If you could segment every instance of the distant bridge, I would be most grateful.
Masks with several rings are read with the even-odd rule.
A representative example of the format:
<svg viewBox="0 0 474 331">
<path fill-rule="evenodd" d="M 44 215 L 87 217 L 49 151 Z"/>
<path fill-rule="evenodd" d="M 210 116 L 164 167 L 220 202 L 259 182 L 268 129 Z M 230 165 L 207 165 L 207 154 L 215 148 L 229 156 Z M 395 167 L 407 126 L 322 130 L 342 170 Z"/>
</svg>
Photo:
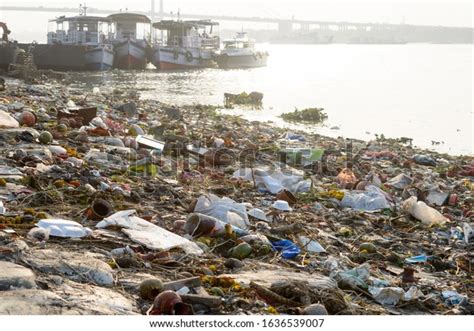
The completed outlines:
<svg viewBox="0 0 474 331">
<path fill-rule="evenodd" d="M 408 27 L 408 25 L 403 25 L 379 23 L 359 23 L 340 21 L 327 21 L 311 20 L 289 19 L 270 18 L 258 17 L 247 17 L 216 15 L 209 15 L 180 13 L 180 18 L 193 19 L 209 19 L 217 21 L 227 21 L 277 24 L 279 32 L 287 33 L 292 31 L 296 25 L 302 30 L 318 29 L 322 30 L 335 29 L 341 31 L 345 31 L 351 29 L 358 29 L 362 30 L 373 29 L 391 29 L 403 27 Z M 0 11 L 20 11 L 41 12 L 64 13 L 78 13 L 79 8 L 51 7 L 47 7 L 39 6 L 35 7 L 17 6 L 11 6 L 1 5 Z M 160 6 L 158 11 L 155 11 L 155 0 L 151 0 L 151 10 L 147 12 L 139 11 L 132 11 L 150 16 L 153 20 L 157 20 L 165 18 L 172 18 L 177 16 L 164 12 L 163 4 L 163 0 L 160 0 Z M 110 10 L 88 7 L 86 11 L 90 14 L 107 14 L 116 13 L 118 10 Z M 423 28 L 441 28 L 433 26 L 434 27 L 423 26 Z M 413 24 L 409 27 L 416 27 Z"/>
</svg>

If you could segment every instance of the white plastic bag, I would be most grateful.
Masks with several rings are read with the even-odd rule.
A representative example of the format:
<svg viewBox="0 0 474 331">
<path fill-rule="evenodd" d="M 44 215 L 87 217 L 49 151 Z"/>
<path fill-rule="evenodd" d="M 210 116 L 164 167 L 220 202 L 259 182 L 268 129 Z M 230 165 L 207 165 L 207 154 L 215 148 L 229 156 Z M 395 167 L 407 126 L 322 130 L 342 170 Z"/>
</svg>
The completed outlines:
<svg viewBox="0 0 474 331">
<path fill-rule="evenodd" d="M 248 228 L 250 224 L 247 213 L 246 207 L 244 204 L 238 203 L 228 197 L 220 198 L 212 194 L 208 195 L 199 197 L 195 207 L 194 212 L 210 216 L 229 224 L 244 230 Z"/>
<path fill-rule="evenodd" d="M 42 219 L 35 225 L 41 228 L 46 229 L 50 231 L 50 235 L 52 236 L 70 238 L 80 238 L 85 237 L 91 235 L 92 231 L 91 229 L 84 227 L 80 224 L 74 221 L 67 220 L 61 219 Z"/>
<path fill-rule="evenodd" d="M 379 188 L 373 185 L 368 185 L 364 191 L 348 191 L 344 193 L 344 197 L 341 201 L 341 207 L 349 207 L 353 209 L 367 211 L 374 211 L 383 209 L 387 209 L 392 208 L 388 201 L 386 197 L 386 193 Z"/>
<path fill-rule="evenodd" d="M 251 168 L 244 168 L 236 171 L 233 175 L 234 178 L 242 178 L 249 181 L 254 181 L 258 189 L 270 192 L 272 194 L 276 194 L 283 189 L 287 189 L 293 193 L 302 192 L 308 192 L 311 186 L 311 180 L 304 180 L 303 175 L 299 175 L 296 170 L 283 173 L 281 170 L 275 169 L 271 173 L 261 169 L 253 169 L 253 173 Z"/>
<path fill-rule="evenodd" d="M 4 215 L 6 211 L 6 209 L 3 204 L 3 201 L 0 200 L 0 215 Z"/>
<path fill-rule="evenodd" d="M 18 128 L 19 126 L 19 124 L 17 120 L 16 120 L 9 114 L 4 111 L 0 110 L 0 128 Z"/>
<path fill-rule="evenodd" d="M 186 253 L 199 255 L 203 254 L 202 249 L 195 243 L 189 240 L 160 227 L 149 222 L 139 217 L 132 215 L 137 211 L 133 210 L 125 210 L 116 213 L 104 219 L 95 226 L 98 228 L 105 228 L 111 226 L 117 226 L 122 228 L 122 232 L 129 236 L 132 241 L 139 243 L 150 249 L 164 251 L 178 247 L 183 249 Z"/>
<path fill-rule="evenodd" d="M 369 291 L 377 302 L 383 305 L 387 305 L 391 306 L 395 305 L 403 298 L 405 293 L 403 289 L 398 287 L 386 287 L 382 288 L 369 286 Z"/>
</svg>

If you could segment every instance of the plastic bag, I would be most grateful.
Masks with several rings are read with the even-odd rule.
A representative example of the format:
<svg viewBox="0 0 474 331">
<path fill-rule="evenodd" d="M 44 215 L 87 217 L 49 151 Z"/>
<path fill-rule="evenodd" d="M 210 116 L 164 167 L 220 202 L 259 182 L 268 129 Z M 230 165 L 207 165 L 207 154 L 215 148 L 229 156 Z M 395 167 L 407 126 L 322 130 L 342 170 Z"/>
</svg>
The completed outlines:
<svg viewBox="0 0 474 331">
<path fill-rule="evenodd" d="M 42 219 L 35 225 L 41 228 L 46 229 L 50 231 L 51 236 L 71 238 L 80 238 L 88 236 L 92 234 L 92 230 L 84 227 L 80 224 L 76 222 L 68 220 L 60 219 Z"/>
<path fill-rule="evenodd" d="M 18 128 L 19 126 L 19 124 L 17 120 L 16 120 L 11 116 L 7 113 L 1 110 L 0 111 L 0 128 Z"/>
<path fill-rule="evenodd" d="M 382 288 L 369 286 L 369 293 L 371 293 L 374 298 L 374 300 L 383 305 L 387 305 L 391 306 L 395 305 L 403 298 L 405 293 L 403 289 L 398 287 L 386 287 Z"/>
<path fill-rule="evenodd" d="M 409 177 L 406 175 L 402 173 L 391 179 L 387 182 L 388 185 L 394 188 L 402 190 L 408 186 L 412 184 L 413 180 Z"/>
<path fill-rule="evenodd" d="M 368 185 L 364 191 L 360 192 L 355 191 L 351 191 L 345 192 L 343 199 L 341 201 L 341 207 L 349 207 L 358 210 L 370 211 L 374 211 L 384 209 L 391 209 L 391 206 L 388 201 L 386 197 L 386 193 L 377 187 L 373 185 Z"/>
<path fill-rule="evenodd" d="M 370 266 L 366 263 L 365 263 L 353 269 L 345 271 L 340 271 L 333 274 L 333 278 L 339 282 L 342 282 L 350 286 L 350 287 L 357 288 L 357 287 L 366 289 L 368 286 L 367 281 L 369 280 L 370 272 Z"/>
<path fill-rule="evenodd" d="M 300 245 L 309 252 L 316 253 L 325 253 L 326 251 L 317 240 L 313 240 L 305 236 L 298 236 L 297 238 Z"/>
<path fill-rule="evenodd" d="M 304 180 L 303 175 L 299 175 L 297 171 L 289 171 L 284 173 L 280 170 L 275 170 L 270 173 L 262 169 L 253 169 L 253 176 L 252 173 L 252 169 L 248 168 L 237 170 L 233 175 L 234 178 L 242 178 L 249 181 L 255 180 L 257 188 L 262 191 L 267 191 L 272 194 L 276 194 L 282 190 L 286 189 L 293 193 L 302 192 L 308 192 L 311 186 L 311 180 Z"/>
<path fill-rule="evenodd" d="M 177 247 L 182 248 L 186 253 L 200 255 L 204 253 L 198 245 L 193 242 L 147 221 L 139 217 L 132 215 L 137 211 L 133 210 L 125 210 L 116 213 L 104 219 L 95 226 L 98 228 L 106 228 L 110 226 L 116 226 L 122 228 L 122 231 L 133 241 L 143 245 L 148 248 L 154 250 L 166 251 Z"/>
<path fill-rule="evenodd" d="M 198 199 L 193 212 L 211 216 L 226 223 L 237 227 L 244 230 L 248 228 L 250 224 L 247 213 L 246 207 L 244 204 L 238 203 L 228 197 L 220 198 L 210 193 L 208 196 L 200 196 Z"/>
<path fill-rule="evenodd" d="M 467 300 L 467 297 L 462 295 L 461 295 L 455 291 L 454 291 L 447 290 L 442 292 L 442 295 L 448 305 L 458 305 L 462 303 Z"/>
<path fill-rule="evenodd" d="M 412 159 L 418 164 L 428 166 L 436 166 L 437 162 L 432 157 L 425 155 L 417 154 L 415 155 L 414 155 Z"/>
<path fill-rule="evenodd" d="M 6 208 L 4 206 L 2 201 L 0 199 L 0 215 L 4 215 L 6 212 Z"/>
<path fill-rule="evenodd" d="M 272 242 L 272 245 L 274 249 L 281 252 L 281 256 L 286 259 L 292 259 L 299 255 L 301 251 L 299 247 L 296 244 L 289 240 L 279 240 L 281 241 L 276 241 Z"/>
</svg>

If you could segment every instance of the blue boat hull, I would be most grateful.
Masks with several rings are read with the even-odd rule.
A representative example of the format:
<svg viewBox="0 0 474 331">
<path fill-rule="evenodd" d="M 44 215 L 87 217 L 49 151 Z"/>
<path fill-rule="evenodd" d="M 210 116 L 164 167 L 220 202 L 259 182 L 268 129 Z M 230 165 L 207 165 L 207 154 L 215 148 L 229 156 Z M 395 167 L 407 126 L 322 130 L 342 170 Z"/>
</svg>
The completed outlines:
<svg viewBox="0 0 474 331">
<path fill-rule="evenodd" d="M 111 45 L 100 45 L 96 46 L 91 46 L 86 50 L 85 57 L 85 64 L 86 70 L 100 71 L 104 71 L 108 70 L 113 66 L 114 62 L 114 54 L 113 49 Z"/>
</svg>

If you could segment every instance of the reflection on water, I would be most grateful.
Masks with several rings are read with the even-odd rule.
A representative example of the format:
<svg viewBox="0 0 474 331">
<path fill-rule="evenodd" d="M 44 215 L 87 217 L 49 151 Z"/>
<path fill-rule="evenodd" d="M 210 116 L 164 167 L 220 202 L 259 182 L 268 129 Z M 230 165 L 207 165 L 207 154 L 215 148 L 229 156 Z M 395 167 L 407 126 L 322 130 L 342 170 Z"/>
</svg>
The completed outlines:
<svg viewBox="0 0 474 331">
<path fill-rule="evenodd" d="M 278 115 L 298 108 L 313 107 L 324 107 L 329 116 L 326 126 L 311 128 L 321 134 L 369 139 L 381 133 L 388 137 L 412 137 L 418 146 L 432 148 L 432 141 L 445 142 L 436 148 L 440 151 L 458 154 L 473 154 L 472 119 L 472 45 L 420 45 L 266 45 L 270 55 L 267 67 L 247 70 L 228 70 L 208 69 L 191 71 L 161 72 L 151 68 L 144 71 L 115 71 L 104 73 L 84 73 L 74 74 L 74 79 L 94 86 L 131 87 L 139 88 L 143 98 L 151 98 L 174 104 L 200 103 L 205 104 L 222 104 L 224 92 L 235 93 L 257 91 L 264 92 L 264 109 L 260 111 L 234 109 L 231 113 L 240 114 L 251 120 L 271 120 L 284 125 Z M 341 130 L 330 130 L 337 125 Z"/>
</svg>

